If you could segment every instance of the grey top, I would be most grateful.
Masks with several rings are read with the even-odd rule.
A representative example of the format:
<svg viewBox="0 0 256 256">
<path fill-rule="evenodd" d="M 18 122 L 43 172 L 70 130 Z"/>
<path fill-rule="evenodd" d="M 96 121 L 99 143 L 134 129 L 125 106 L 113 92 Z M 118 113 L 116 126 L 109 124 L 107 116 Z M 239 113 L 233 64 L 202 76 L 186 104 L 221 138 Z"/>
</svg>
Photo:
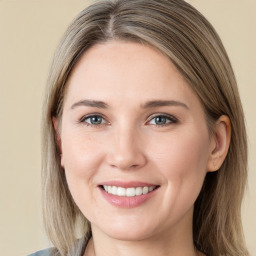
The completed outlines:
<svg viewBox="0 0 256 256">
<path fill-rule="evenodd" d="M 48 249 L 41 250 L 37 252 L 33 253 L 27 256 L 50 256 L 52 251 L 52 248 L 48 248 Z"/>
<path fill-rule="evenodd" d="M 89 240 L 89 237 L 88 239 L 84 238 L 77 240 L 75 245 L 71 250 L 71 251 L 67 253 L 67 256 L 83 256 L 84 254 L 85 249 Z M 52 247 L 50 248 L 38 251 L 27 256 L 50 256 L 59 255 L 58 251 L 56 248 Z"/>
</svg>

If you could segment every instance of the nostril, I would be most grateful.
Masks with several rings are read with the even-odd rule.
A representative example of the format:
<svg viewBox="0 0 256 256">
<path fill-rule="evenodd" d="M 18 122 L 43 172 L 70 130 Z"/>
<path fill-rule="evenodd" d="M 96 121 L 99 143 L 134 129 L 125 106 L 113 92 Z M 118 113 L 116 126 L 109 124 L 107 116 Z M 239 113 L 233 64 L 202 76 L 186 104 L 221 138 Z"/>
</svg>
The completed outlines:
<svg viewBox="0 0 256 256">
<path fill-rule="evenodd" d="M 144 153 L 144 149 L 142 149 L 140 145 L 134 141 L 134 137 L 133 139 L 126 139 L 120 138 L 120 140 L 116 139 L 109 145 L 106 157 L 106 160 L 111 167 L 116 168 L 122 170 L 134 170 L 139 168 L 145 165 L 147 161 Z"/>
</svg>

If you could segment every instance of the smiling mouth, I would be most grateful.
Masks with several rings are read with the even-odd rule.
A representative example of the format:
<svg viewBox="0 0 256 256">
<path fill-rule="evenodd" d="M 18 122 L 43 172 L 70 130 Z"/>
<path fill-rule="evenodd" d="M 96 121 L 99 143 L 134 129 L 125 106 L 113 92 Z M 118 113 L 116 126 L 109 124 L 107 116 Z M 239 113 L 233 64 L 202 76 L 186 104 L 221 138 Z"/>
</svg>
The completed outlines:
<svg viewBox="0 0 256 256">
<path fill-rule="evenodd" d="M 160 187 L 161 186 L 152 186 L 134 187 L 130 187 L 126 188 L 117 186 L 113 186 L 101 185 L 100 187 L 106 192 L 109 194 L 110 194 L 121 197 L 134 197 L 148 194 Z"/>
</svg>

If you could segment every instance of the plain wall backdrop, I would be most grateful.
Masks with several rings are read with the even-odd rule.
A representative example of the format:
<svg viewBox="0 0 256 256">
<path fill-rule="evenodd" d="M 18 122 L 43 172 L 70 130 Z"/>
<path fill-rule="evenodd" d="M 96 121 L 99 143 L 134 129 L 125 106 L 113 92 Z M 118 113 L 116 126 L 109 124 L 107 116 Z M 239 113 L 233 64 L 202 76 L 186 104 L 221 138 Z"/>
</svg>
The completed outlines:
<svg viewBox="0 0 256 256">
<path fill-rule="evenodd" d="M 61 37 L 67 26 L 80 11 L 88 5 L 89 1 L 74 0 L 0 0 L 0 254 L 7 256 L 19 256 L 26 255 L 40 249 L 50 246 L 43 229 L 40 200 L 40 125 L 42 98 L 48 71 L 54 51 Z M 243 219 L 246 241 L 252 256 L 256 255 L 256 175 L 255 171 L 256 161 L 256 119 L 255 115 L 256 103 L 256 14 L 256 0 L 187 0 L 203 13 L 214 26 L 221 37 L 230 57 L 238 82 L 247 122 L 250 155 L 249 156 L 249 177 L 248 188 L 243 205 Z"/>
</svg>

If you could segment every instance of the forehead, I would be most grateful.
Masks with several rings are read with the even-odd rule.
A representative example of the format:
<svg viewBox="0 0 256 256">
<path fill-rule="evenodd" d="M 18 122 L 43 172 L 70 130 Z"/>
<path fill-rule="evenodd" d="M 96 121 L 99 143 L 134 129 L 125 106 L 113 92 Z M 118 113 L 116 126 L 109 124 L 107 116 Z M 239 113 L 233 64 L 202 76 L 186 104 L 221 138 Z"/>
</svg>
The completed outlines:
<svg viewBox="0 0 256 256">
<path fill-rule="evenodd" d="M 122 101 L 134 101 L 152 100 L 152 98 L 183 100 L 191 101 L 198 100 L 196 96 L 188 84 L 175 67 L 168 57 L 151 47 L 137 43 L 129 42 L 112 41 L 95 45 L 84 53 L 72 71 L 71 75 L 68 82 L 67 96 L 67 100 L 75 101 L 82 97 L 107 101 L 119 100 Z"/>
</svg>

